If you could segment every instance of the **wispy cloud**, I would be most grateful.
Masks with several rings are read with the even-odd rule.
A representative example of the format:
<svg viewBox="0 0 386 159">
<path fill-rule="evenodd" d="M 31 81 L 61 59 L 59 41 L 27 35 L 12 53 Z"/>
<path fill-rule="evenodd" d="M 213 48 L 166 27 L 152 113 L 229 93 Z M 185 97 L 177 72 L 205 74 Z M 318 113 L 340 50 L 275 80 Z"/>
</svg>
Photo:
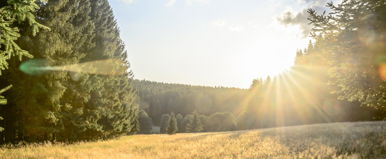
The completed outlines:
<svg viewBox="0 0 386 159">
<path fill-rule="evenodd" d="M 302 0 L 298 0 L 298 3 L 305 5 L 305 9 L 302 10 L 297 12 L 295 11 L 287 11 L 285 12 L 279 17 L 277 19 L 281 24 L 288 25 L 295 25 L 299 26 L 303 33 L 305 37 L 308 36 L 312 28 L 311 24 L 310 26 L 308 19 L 307 21 L 308 15 L 307 10 L 310 8 L 315 10 L 319 12 L 321 12 L 327 9 L 326 6 L 327 2 L 331 2 L 331 0 Z M 335 3 L 337 3 L 341 0 L 332 0 Z"/>
<path fill-rule="evenodd" d="M 165 7 L 169 7 L 174 6 L 174 5 L 176 2 L 176 0 L 166 0 Z"/>
<path fill-rule="evenodd" d="M 307 19 L 308 15 L 307 11 L 306 9 L 302 11 L 297 13 L 292 11 L 288 11 L 284 13 L 279 17 L 278 16 L 278 20 L 281 24 L 288 25 L 298 25 L 302 31 L 302 32 L 305 37 L 308 36 L 312 28 L 312 27 Z"/>
</svg>

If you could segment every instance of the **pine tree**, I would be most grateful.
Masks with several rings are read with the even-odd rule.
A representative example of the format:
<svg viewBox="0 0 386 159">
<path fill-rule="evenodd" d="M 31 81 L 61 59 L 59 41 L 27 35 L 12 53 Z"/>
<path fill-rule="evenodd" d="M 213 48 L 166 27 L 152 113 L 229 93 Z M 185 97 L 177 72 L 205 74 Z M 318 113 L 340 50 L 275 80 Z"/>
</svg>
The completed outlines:
<svg viewBox="0 0 386 159">
<path fill-rule="evenodd" d="M 211 115 L 208 120 L 209 131 L 229 131 L 236 130 L 237 128 L 237 124 L 235 118 L 232 113 L 222 112 L 218 112 Z"/>
<path fill-rule="evenodd" d="M 191 120 L 187 123 L 186 127 L 186 131 L 189 132 L 201 132 L 203 129 L 203 125 L 201 121 L 198 113 L 196 112 L 194 112 Z"/>
<path fill-rule="evenodd" d="M 89 108 L 87 104 L 89 101 L 93 100 L 90 95 L 93 88 L 93 86 L 90 82 L 90 75 L 82 73 L 75 73 L 67 73 L 67 80 L 62 80 L 62 84 L 66 88 L 60 100 L 60 104 L 66 107 L 61 111 L 61 115 L 60 117 L 63 127 L 58 135 L 60 140 L 89 140 L 94 139 L 101 135 L 101 130 L 99 125 L 97 124 L 98 118 L 90 114 L 90 112 L 95 112 L 97 107 Z M 71 44 L 73 45 L 71 50 L 76 53 L 73 57 L 68 57 L 64 60 L 76 59 L 70 63 L 74 64 L 84 62 L 86 57 L 93 52 L 89 51 L 97 44 L 93 40 L 95 37 L 95 25 L 90 16 L 92 9 L 91 1 L 85 1 L 69 1 L 69 8 L 73 9 L 72 14 L 76 13 L 75 17 L 71 18 L 71 22 L 74 27 L 72 30 L 74 38 Z M 99 133 L 95 133 L 94 130 L 98 130 Z"/>
<path fill-rule="evenodd" d="M 47 3 L 41 3 L 42 8 L 38 13 L 41 23 L 50 27 L 51 31 L 43 31 L 35 37 L 23 36 L 19 43 L 35 57 L 45 59 L 48 65 L 60 65 L 73 64 L 104 59 L 115 59 L 124 63 L 126 74 L 114 76 L 93 75 L 74 72 L 51 72 L 35 76 L 29 76 L 19 73 L 16 69 L 6 78 L 17 87 L 10 93 L 14 100 L 10 103 L 15 105 L 9 112 L 10 116 L 21 115 L 20 119 L 14 119 L 11 125 L 15 128 L 14 132 L 21 132 L 17 136 L 22 137 L 28 141 L 54 140 L 61 141 L 93 140 L 103 138 L 108 138 L 126 134 L 133 134 L 138 131 L 139 127 L 138 119 L 139 111 L 134 90 L 131 86 L 132 74 L 129 69 L 129 65 L 126 59 L 126 54 L 110 7 L 107 0 L 93 1 L 87 0 L 83 1 L 71 0 L 52 0 Z M 16 66 L 20 63 L 15 61 L 12 65 Z M 9 134 L 14 134 L 10 130 Z"/>
<path fill-rule="evenodd" d="M 141 110 L 139 115 L 140 131 L 142 133 L 151 133 L 152 129 L 152 121 L 150 117 L 148 115 L 144 110 Z"/>
<path fill-rule="evenodd" d="M 174 113 L 172 112 L 170 115 L 170 116 L 167 129 L 167 131 L 166 129 L 167 133 L 171 135 L 172 134 L 174 134 L 178 131 L 177 122 L 176 118 Z"/>
<path fill-rule="evenodd" d="M 37 32 L 41 29 L 49 29 L 42 25 L 35 20 L 34 12 L 40 7 L 36 3 L 37 0 L 15 1 L 8 0 L 0 2 L 0 76 L 2 75 L 2 71 L 9 68 L 8 60 L 14 56 L 18 56 L 19 60 L 21 61 L 23 57 L 33 57 L 27 51 L 22 49 L 16 42 L 20 36 L 20 29 L 27 27 L 32 31 L 32 35 L 35 36 Z M 0 105 L 4 105 L 8 102 L 1 94 L 10 89 L 13 86 L 11 85 L 4 88 L 0 90 Z M 4 130 L 0 127 L 0 132 Z M 0 120 L 4 120 L 3 119 L 0 115 Z"/>
<path fill-rule="evenodd" d="M 167 114 L 163 114 L 161 118 L 160 125 L 160 133 L 166 133 L 167 131 L 168 126 L 169 124 L 170 116 Z"/>
<path fill-rule="evenodd" d="M 177 125 L 178 131 L 176 132 L 183 132 L 183 128 L 184 130 L 183 125 L 183 120 L 184 120 L 183 116 L 179 113 L 176 115 Z"/>
<path fill-rule="evenodd" d="M 386 47 L 385 48 L 386 22 L 386 3 L 382 0 L 345 0 L 337 5 L 330 3 L 326 4 L 330 11 L 328 14 L 324 13 L 320 14 L 312 9 L 308 10 L 310 23 L 314 25 L 311 35 L 316 42 L 329 42 L 328 47 L 320 48 L 321 52 L 326 52 L 324 56 L 329 57 L 328 61 L 329 83 L 333 89 L 332 93 L 338 95 L 339 99 L 351 102 L 358 102 L 365 106 L 372 107 L 382 111 L 386 112 L 386 91 L 385 82 L 382 78 L 382 73 L 378 71 L 383 68 Z"/>
<path fill-rule="evenodd" d="M 105 59 L 117 59 L 125 63 L 127 73 L 119 76 L 111 76 L 91 75 L 90 80 L 90 84 L 92 85 L 91 96 L 93 100 L 88 103 L 89 107 L 99 106 L 99 111 L 96 115 L 100 115 L 103 122 L 100 126 L 102 127 L 105 137 L 116 136 L 122 134 L 132 134 L 138 131 L 139 124 L 138 121 L 139 109 L 136 98 L 136 94 L 131 84 L 133 76 L 132 72 L 129 69 L 129 64 L 127 61 L 127 55 L 122 40 L 120 39 L 119 30 L 117 25 L 111 8 L 107 0 L 96 0 L 92 2 L 92 8 L 91 17 L 95 24 L 95 46 L 92 50 L 92 54 L 87 55 L 84 60 L 89 61 Z"/>
<path fill-rule="evenodd" d="M 189 114 L 184 117 L 181 132 L 192 132 L 192 129 L 191 124 L 193 120 L 193 115 Z"/>
<path fill-rule="evenodd" d="M 0 105 L 3 105 L 7 104 L 7 101 L 4 96 L 1 95 L 2 93 L 10 89 L 12 86 L 9 86 L 5 88 L 0 90 Z M 0 127 L 0 131 L 1 133 L 4 129 L 5 128 Z M 4 120 L 4 118 L 0 116 L 0 120 Z"/>
<path fill-rule="evenodd" d="M 24 23 L 28 26 L 32 33 L 32 35 L 36 35 L 36 34 L 41 28 L 49 29 L 43 25 L 42 25 L 35 20 L 35 11 L 40 7 L 35 3 L 39 0 L 34 0 L 16 1 L 9 0 L 0 2 L 0 34 L 1 32 L 0 41 L 1 46 L 0 49 L 0 75 L 3 70 L 7 69 L 9 65 L 7 61 L 14 56 L 18 56 L 20 61 L 23 57 L 34 57 L 26 51 L 21 48 L 16 42 L 20 36 L 20 27 L 23 27 Z"/>
<path fill-rule="evenodd" d="M 30 141 L 53 140 L 58 137 L 63 139 L 67 137 L 61 133 L 65 129 L 71 129 L 71 127 L 66 127 L 66 124 L 71 123 L 62 119 L 70 113 L 79 115 L 83 113 L 83 109 L 84 103 L 90 98 L 87 96 L 82 96 L 87 93 L 80 91 L 74 91 L 82 84 L 75 85 L 69 88 L 70 83 L 74 80 L 69 72 L 51 72 L 35 76 L 31 76 L 20 73 L 16 67 L 21 63 L 13 59 L 10 64 L 14 67 L 7 76 L 10 83 L 14 84 L 14 89 L 10 91 L 10 104 L 12 108 L 9 112 L 9 116 L 17 116 L 19 117 L 6 122 L 15 128 L 6 134 L 13 134 L 26 140 Z M 91 33 L 94 29 L 88 17 L 90 10 L 88 1 L 64 0 L 53 0 L 46 3 L 39 3 L 41 9 L 36 13 L 40 23 L 46 26 L 50 27 L 51 31 L 42 31 L 34 37 L 27 36 L 31 29 L 25 29 L 22 36 L 18 42 L 19 45 L 29 51 L 35 58 L 44 59 L 46 64 L 53 66 L 79 63 L 81 58 L 85 57 L 92 44 L 93 35 Z M 87 75 L 79 79 L 79 83 L 87 80 Z M 69 95 L 69 90 L 76 93 Z M 14 132 L 21 133 L 16 135 Z M 78 118 L 74 117 L 73 121 Z"/>
</svg>

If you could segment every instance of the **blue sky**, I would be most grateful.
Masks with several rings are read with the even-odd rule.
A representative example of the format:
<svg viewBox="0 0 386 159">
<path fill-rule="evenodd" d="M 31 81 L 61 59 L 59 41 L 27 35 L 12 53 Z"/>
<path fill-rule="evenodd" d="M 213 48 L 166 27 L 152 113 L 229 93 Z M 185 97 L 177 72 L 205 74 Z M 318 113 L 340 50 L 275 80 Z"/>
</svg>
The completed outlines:
<svg viewBox="0 0 386 159">
<path fill-rule="evenodd" d="M 308 7 L 316 4 L 312 1 L 308 0 L 109 0 L 112 7 L 121 32 L 121 36 L 125 43 L 132 69 L 136 78 L 162 82 L 190 84 L 195 85 L 236 87 L 248 88 L 254 78 L 276 74 L 292 65 L 296 49 L 305 47 L 308 41 L 302 33 L 301 25 L 285 25 L 277 20 L 286 12 L 294 13 L 294 17 Z"/>
</svg>

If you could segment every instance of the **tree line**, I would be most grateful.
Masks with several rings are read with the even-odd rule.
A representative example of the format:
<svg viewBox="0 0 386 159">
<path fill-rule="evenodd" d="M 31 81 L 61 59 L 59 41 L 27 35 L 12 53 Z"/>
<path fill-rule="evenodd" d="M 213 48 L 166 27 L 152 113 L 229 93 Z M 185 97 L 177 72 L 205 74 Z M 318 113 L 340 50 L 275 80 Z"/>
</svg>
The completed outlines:
<svg viewBox="0 0 386 159">
<path fill-rule="evenodd" d="M 353 102 L 340 101 L 334 96 L 329 93 L 323 82 L 318 80 L 320 75 L 319 73 L 311 74 L 308 72 L 303 72 L 303 76 L 297 77 L 298 87 L 289 87 L 284 84 L 280 78 L 285 77 L 270 78 L 266 80 L 255 80 L 249 89 L 220 88 L 161 83 L 155 82 L 135 80 L 134 84 L 137 89 L 140 100 L 140 104 L 141 112 L 139 116 L 140 128 L 140 133 L 169 133 L 168 128 L 172 119 L 176 119 L 177 126 L 176 131 L 172 125 L 176 133 L 199 132 L 224 131 L 241 130 L 282 126 L 333 122 L 356 121 L 379 120 L 385 117 L 386 115 L 375 109 L 367 107 L 362 107 L 359 103 Z M 203 105 L 194 105 L 192 101 L 199 100 L 194 97 L 201 96 L 209 97 Z M 230 100 L 235 100 L 232 102 L 226 102 L 229 105 L 213 105 L 213 103 L 223 103 Z M 199 108 L 208 106 L 213 107 L 213 109 L 207 109 Z M 293 68 L 299 73 L 301 72 L 301 68 Z M 182 101 L 177 104 L 166 101 Z M 210 94 L 214 92 L 221 93 L 217 95 Z M 234 91 L 239 93 L 230 93 L 226 91 Z M 156 110 L 157 114 L 150 114 Z M 145 94 L 147 98 L 140 96 Z M 305 87 L 300 91 L 298 88 Z M 190 125 L 195 125 L 192 129 Z M 280 87 L 280 91 L 273 91 L 279 89 Z M 154 92 L 152 93 L 145 93 L 143 92 Z M 194 121 L 199 124 L 193 124 Z M 201 95 L 193 95 L 197 93 Z"/>
<path fill-rule="evenodd" d="M 195 86 L 179 84 L 174 84 L 155 82 L 144 80 L 134 80 L 133 85 L 137 92 L 139 99 L 140 108 L 144 110 L 152 119 L 155 125 L 159 126 L 163 114 L 169 114 L 173 112 L 177 114 L 179 113 L 183 115 L 191 114 L 196 111 L 197 113 L 205 115 L 210 115 L 217 112 L 233 112 L 237 110 L 244 97 L 247 93 L 246 89 L 233 88 L 217 87 Z"/>
<path fill-rule="evenodd" d="M 163 114 L 160 123 L 159 130 L 153 130 L 152 126 L 153 127 L 151 118 L 143 110 L 143 114 L 141 114 L 139 121 L 141 130 L 140 133 L 148 134 L 151 133 L 168 133 L 166 134 L 185 133 L 203 132 L 216 131 L 216 132 L 223 131 L 232 131 L 237 130 L 237 123 L 235 118 L 232 113 L 224 112 L 218 112 L 208 116 L 194 112 L 192 114 L 188 114 L 184 116 L 179 113 L 177 115 L 173 112 L 169 114 Z"/>
</svg>

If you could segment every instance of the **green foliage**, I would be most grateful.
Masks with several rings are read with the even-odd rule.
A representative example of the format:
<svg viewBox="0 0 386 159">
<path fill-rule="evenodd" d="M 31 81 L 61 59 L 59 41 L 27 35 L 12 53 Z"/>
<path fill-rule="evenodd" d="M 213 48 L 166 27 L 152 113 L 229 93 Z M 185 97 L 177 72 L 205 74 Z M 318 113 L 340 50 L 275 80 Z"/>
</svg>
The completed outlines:
<svg viewBox="0 0 386 159">
<path fill-rule="evenodd" d="M 160 133 L 167 133 L 167 129 L 169 125 L 170 115 L 168 114 L 163 114 L 161 118 L 160 125 Z"/>
<path fill-rule="evenodd" d="M 11 85 L 7 87 L 0 90 L 0 105 L 4 105 L 7 104 L 7 99 L 5 99 L 5 97 L 1 95 L 2 93 L 8 90 L 13 86 Z M 0 127 L 0 131 L 1 133 L 4 129 L 5 128 Z M 0 120 L 3 120 L 3 117 L 0 116 Z"/>
<path fill-rule="evenodd" d="M 89 131 L 85 127 L 92 128 L 92 123 L 87 120 L 82 120 L 82 116 L 87 113 L 86 104 L 90 99 L 90 87 L 87 83 L 88 79 L 88 75 L 81 75 L 77 78 L 73 78 L 74 74 L 65 72 L 52 72 L 36 76 L 28 76 L 15 69 L 10 74 L 10 81 L 17 87 L 11 92 L 22 92 L 17 97 L 15 93 L 11 95 L 13 107 L 19 111 L 20 119 L 15 119 L 15 122 L 20 123 L 20 127 L 15 128 L 23 132 L 23 136 L 27 141 L 56 140 L 75 140 L 80 137 L 81 132 Z M 78 63 L 88 54 L 90 49 L 95 45 L 92 41 L 94 37 L 93 32 L 95 32 L 94 25 L 89 16 L 91 9 L 90 1 L 84 1 L 78 2 L 74 0 L 52 0 L 47 3 L 43 4 L 37 16 L 41 18 L 41 23 L 51 28 L 51 31 L 42 31 L 35 37 L 31 37 L 23 36 L 19 43 L 22 46 L 37 58 L 45 59 L 49 65 L 62 65 Z M 20 62 L 14 62 L 13 65 L 18 66 Z M 84 127 L 76 127 L 79 125 L 84 125 Z M 56 11 L 61 9 L 61 13 Z"/>
<path fill-rule="evenodd" d="M 355 102 L 359 102 L 363 105 L 376 108 L 382 111 L 386 110 L 386 84 L 379 71 L 383 64 L 375 62 L 381 58 L 386 56 L 386 41 L 384 37 L 386 36 L 386 20 L 384 15 L 386 14 L 386 3 L 382 0 L 345 0 L 336 6 L 332 3 L 328 3 L 329 13 L 320 14 L 313 10 L 309 10 L 309 20 L 314 26 L 312 34 L 317 43 L 329 42 L 329 46 L 325 47 L 316 47 L 326 54 L 322 55 L 328 58 L 329 77 L 330 77 L 329 83 L 332 88 L 332 93 L 336 94 L 340 99 Z"/>
<path fill-rule="evenodd" d="M 170 117 L 168 123 L 168 127 L 166 129 L 167 133 L 171 135 L 171 134 L 175 134 L 178 130 L 177 121 L 175 114 L 172 112 L 170 115 Z"/>
<path fill-rule="evenodd" d="M 2 71 L 9 68 L 8 60 L 9 60 L 14 56 L 18 56 L 19 60 L 22 60 L 22 57 L 33 57 L 27 51 L 22 49 L 16 42 L 20 36 L 20 27 L 29 27 L 32 31 L 32 35 L 36 35 L 37 32 L 41 29 L 49 29 L 35 20 L 34 12 L 40 7 L 36 4 L 37 0 L 26 0 L 22 1 L 14 0 L 8 0 L 6 1 L 0 2 L 0 76 L 2 75 Z M 8 86 L 0 91 L 0 105 L 6 105 L 7 101 L 1 94 L 10 88 L 12 86 Z M 0 128 L 0 132 L 4 130 L 1 126 Z M 26 23 L 27 25 L 23 24 Z"/>
<path fill-rule="evenodd" d="M 7 101 L 4 96 L 1 96 L 1 94 L 8 90 L 13 86 L 11 85 L 7 87 L 0 90 L 0 105 L 4 105 L 7 104 Z"/>
<path fill-rule="evenodd" d="M 236 121 L 237 130 L 261 128 L 290 125 L 310 124 L 314 123 L 327 122 L 370 120 L 379 119 L 386 116 L 386 114 L 370 108 L 359 107 L 358 103 L 352 102 L 339 101 L 336 96 L 330 94 L 330 88 L 327 84 L 328 79 L 325 67 L 328 64 L 325 59 L 329 58 L 317 47 L 324 47 L 329 45 L 328 43 L 312 42 L 304 52 L 312 54 L 302 54 L 296 58 L 297 63 L 287 74 L 277 77 L 270 77 L 266 79 L 257 79 L 253 81 L 250 89 L 215 88 L 174 84 L 169 84 L 135 80 L 134 84 L 138 91 L 141 103 L 141 108 L 145 110 L 153 120 L 155 125 L 159 125 L 161 120 L 158 116 L 159 113 L 168 114 L 171 112 L 178 112 L 182 116 L 179 118 L 177 113 L 178 132 L 191 132 L 191 126 L 187 123 L 192 123 L 193 117 L 192 113 L 196 110 L 203 126 L 203 131 L 208 131 L 233 130 L 233 122 L 224 122 L 217 120 L 219 122 L 211 122 L 210 116 L 220 112 L 233 114 Z M 179 121 L 183 116 L 182 122 Z"/>
<path fill-rule="evenodd" d="M 185 127 L 185 131 L 188 132 L 199 132 L 203 131 L 203 124 L 198 113 L 196 112 L 194 112 L 190 120 L 189 118 L 188 121 Z"/>
<path fill-rule="evenodd" d="M 259 123 L 259 119 L 261 119 L 261 117 L 257 116 L 261 114 L 257 113 L 255 111 L 250 112 L 249 110 L 252 108 L 248 108 L 248 111 L 246 111 L 244 112 L 238 117 L 237 124 L 240 127 L 238 128 L 243 130 L 247 129 L 251 129 L 259 127 L 264 127 Z"/>
<path fill-rule="evenodd" d="M 43 141 L 47 140 L 66 141 L 92 140 L 109 138 L 127 134 L 135 134 L 139 129 L 138 121 L 139 109 L 136 103 L 136 95 L 131 85 L 132 75 L 129 69 L 129 65 L 126 59 L 126 55 L 112 11 L 107 0 L 86 1 L 68 0 L 51 0 L 46 3 L 38 3 L 42 6 L 38 13 L 39 22 L 51 28 L 51 31 L 42 31 L 34 37 L 23 35 L 33 30 L 26 29 L 17 43 L 27 50 L 35 57 L 46 60 L 49 66 L 74 64 L 103 59 L 117 59 L 125 62 L 124 66 L 127 70 L 126 74 L 114 76 L 107 76 L 86 74 L 71 72 L 49 72 L 35 76 L 30 76 L 22 73 L 16 69 L 20 62 L 12 61 L 11 65 L 15 66 L 7 76 L 7 81 L 16 86 L 10 92 L 10 109 L 5 113 L 11 117 L 17 114 L 19 118 L 9 119 L 6 124 L 11 128 L 6 132 L 7 136 L 14 136 L 21 139 L 8 139 L 10 140 Z"/>
<path fill-rule="evenodd" d="M 152 120 L 145 111 L 141 110 L 139 114 L 139 119 L 140 129 L 140 133 L 151 133 L 152 131 Z"/>
<path fill-rule="evenodd" d="M 182 128 L 179 130 L 182 132 L 190 132 L 190 125 L 188 125 L 189 122 L 190 124 L 193 119 L 193 115 L 191 114 L 189 114 L 185 116 L 182 123 Z"/>
<path fill-rule="evenodd" d="M 172 112 L 179 113 L 183 115 L 192 114 L 196 109 L 200 114 L 204 114 L 206 115 L 215 113 L 219 110 L 231 112 L 237 108 L 243 100 L 244 96 L 248 93 L 245 89 L 232 88 L 214 87 L 195 86 L 178 84 L 172 84 L 153 82 L 142 80 L 134 80 L 133 84 L 137 91 L 139 96 L 141 109 L 144 109 L 153 120 L 155 125 L 159 125 L 161 120 L 160 119 L 162 114 L 168 114 Z"/>
<path fill-rule="evenodd" d="M 207 121 L 208 122 L 204 122 L 206 126 L 205 126 L 207 129 L 207 131 L 228 131 L 237 130 L 237 125 L 235 117 L 234 118 L 233 114 L 225 112 L 220 112 L 210 115 Z"/>
<path fill-rule="evenodd" d="M 14 56 L 18 56 L 20 61 L 23 57 L 30 57 L 28 58 L 34 57 L 26 51 L 22 49 L 16 42 L 20 36 L 20 26 L 23 26 L 24 23 L 27 24 L 33 35 L 37 35 L 35 34 L 41 29 L 49 29 L 43 25 L 42 25 L 35 20 L 35 14 L 34 16 L 35 11 L 39 9 L 39 6 L 36 4 L 38 0 L 7 0 L 0 3 L 0 64 L 0 75 L 3 70 L 8 69 L 8 60 Z"/>
<path fill-rule="evenodd" d="M 138 131 L 139 123 L 138 124 L 139 107 L 137 103 L 136 94 L 132 84 L 133 75 L 129 68 L 129 64 L 127 61 L 127 54 L 122 41 L 120 37 L 119 30 L 114 17 L 113 12 L 109 4 L 108 0 L 97 0 L 91 2 L 92 7 L 91 16 L 92 21 L 94 21 L 95 31 L 95 46 L 92 50 L 92 52 L 85 57 L 85 61 L 88 61 L 104 59 L 119 59 L 125 62 L 127 73 L 119 76 L 112 76 L 90 75 L 90 79 L 89 81 L 92 86 L 91 95 L 93 102 L 88 102 L 88 107 L 99 106 L 99 113 L 95 113 L 94 115 L 101 115 L 101 121 L 104 121 L 102 125 L 105 137 L 110 137 L 128 133 L 133 134 Z"/>
<path fill-rule="evenodd" d="M 182 127 L 184 127 L 183 123 L 184 125 L 183 121 L 184 123 L 184 118 L 179 112 L 176 116 L 177 125 L 178 131 L 176 132 L 183 132 L 184 128 Z"/>
</svg>

